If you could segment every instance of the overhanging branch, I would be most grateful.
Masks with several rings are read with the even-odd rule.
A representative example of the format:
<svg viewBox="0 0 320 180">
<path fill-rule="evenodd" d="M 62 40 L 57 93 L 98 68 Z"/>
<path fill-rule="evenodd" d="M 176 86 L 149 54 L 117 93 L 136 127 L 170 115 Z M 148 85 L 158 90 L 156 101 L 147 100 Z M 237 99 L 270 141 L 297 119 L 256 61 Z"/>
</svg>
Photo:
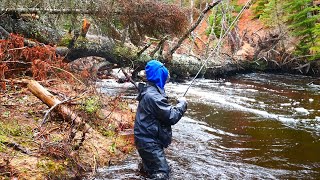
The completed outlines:
<svg viewBox="0 0 320 180">
<path fill-rule="evenodd" d="M 200 23 L 204 17 L 206 13 L 214 7 L 218 5 L 222 0 L 217 0 L 219 1 L 213 2 L 212 3 L 207 5 L 206 7 L 201 13 L 197 20 L 190 28 L 179 40 L 176 45 L 171 48 L 167 55 L 168 57 L 172 56 L 172 55 L 181 45 L 184 40 L 189 36 L 191 32 L 193 32 Z"/>
</svg>

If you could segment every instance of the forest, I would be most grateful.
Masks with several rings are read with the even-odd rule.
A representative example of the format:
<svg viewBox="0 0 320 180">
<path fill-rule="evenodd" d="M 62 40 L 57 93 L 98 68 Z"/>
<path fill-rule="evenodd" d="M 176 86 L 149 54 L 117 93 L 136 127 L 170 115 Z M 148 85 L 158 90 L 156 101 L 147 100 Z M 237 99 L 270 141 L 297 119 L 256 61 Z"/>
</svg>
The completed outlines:
<svg viewBox="0 0 320 180">
<path fill-rule="evenodd" d="M 320 77 L 320 0 L 130 0 L 71 0 L 67 1 L 57 0 L 0 0 L 0 155 L 0 179 L 75 179 L 90 175 L 94 176 L 97 168 L 107 166 L 123 160 L 134 148 L 132 129 L 135 115 L 136 100 L 123 98 L 119 95 L 111 96 L 101 93 L 95 82 L 105 79 L 115 79 L 119 82 L 130 82 L 136 86 L 137 82 L 145 81 L 142 71 L 149 60 L 156 59 L 164 63 L 169 70 L 172 82 L 183 82 L 194 77 L 213 79 L 231 76 L 241 73 L 258 72 L 288 73 L 316 77 Z"/>
</svg>

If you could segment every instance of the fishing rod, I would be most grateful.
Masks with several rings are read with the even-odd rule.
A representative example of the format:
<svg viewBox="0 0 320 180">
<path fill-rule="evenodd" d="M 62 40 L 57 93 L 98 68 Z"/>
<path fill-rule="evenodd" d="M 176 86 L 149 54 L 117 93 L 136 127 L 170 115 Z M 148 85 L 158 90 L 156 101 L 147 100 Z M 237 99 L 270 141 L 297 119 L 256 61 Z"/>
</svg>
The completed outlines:
<svg viewBox="0 0 320 180">
<path fill-rule="evenodd" d="M 231 23 L 229 27 L 225 32 L 222 37 L 220 37 L 218 42 L 215 47 L 212 51 L 213 51 L 206 59 L 202 66 L 201 66 L 199 70 L 195 76 L 192 80 L 185 92 L 184 91 L 183 97 L 185 97 L 185 96 L 192 85 L 204 67 L 208 62 L 208 61 L 213 55 L 217 53 L 216 51 L 220 45 L 223 39 L 229 32 L 234 24 L 240 17 L 247 7 L 249 8 L 249 2 L 250 4 L 252 0 L 248 0 L 236 17 L 232 23 Z"/>
</svg>

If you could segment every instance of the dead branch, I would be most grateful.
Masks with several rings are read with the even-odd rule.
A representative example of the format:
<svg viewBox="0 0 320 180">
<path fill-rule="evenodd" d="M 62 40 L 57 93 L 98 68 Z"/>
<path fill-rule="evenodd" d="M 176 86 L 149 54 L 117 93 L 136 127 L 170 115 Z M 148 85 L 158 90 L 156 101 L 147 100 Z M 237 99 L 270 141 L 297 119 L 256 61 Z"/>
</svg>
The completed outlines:
<svg viewBox="0 0 320 180">
<path fill-rule="evenodd" d="M 200 23 L 204 17 L 206 13 L 212 9 L 214 7 L 219 4 L 222 0 L 219 0 L 217 1 L 207 5 L 206 7 L 201 13 L 197 20 L 189 29 L 178 41 L 177 44 L 170 49 L 166 56 L 169 57 L 171 57 L 175 51 L 179 48 L 184 40 L 189 36 L 191 32 L 193 32 Z"/>
<path fill-rule="evenodd" d="M 0 27 L 0 38 L 3 39 L 7 39 L 10 35 L 11 34 L 7 31 L 1 26 Z"/>
<path fill-rule="evenodd" d="M 18 84 L 27 85 L 27 83 L 26 79 L 19 80 L 13 79 L 0 79 L 0 82 L 13 83 L 11 82 Z"/>
<path fill-rule="evenodd" d="M 42 121 L 40 126 L 41 126 L 45 123 L 47 119 L 49 114 L 59 105 L 75 99 L 78 97 L 71 97 L 73 98 L 68 98 L 64 100 L 59 103 L 58 103 L 53 106 L 46 112 L 44 117 Z M 83 92 L 79 97 L 83 96 L 86 92 Z"/>
<path fill-rule="evenodd" d="M 87 19 L 84 19 L 83 22 L 80 35 L 85 38 L 91 24 Z"/>
<path fill-rule="evenodd" d="M 69 101 L 72 99 L 70 98 L 65 100 L 64 100 L 59 103 L 58 103 L 53 106 L 48 110 L 47 111 L 45 114 L 43 119 L 40 125 L 41 126 L 46 123 L 46 121 L 49 115 L 52 111 L 53 110 L 59 105 Z"/>
<path fill-rule="evenodd" d="M 168 36 L 166 36 L 162 38 L 155 49 L 150 53 L 150 56 L 153 57 L 158 50 L 161 49 L 161 48 L 166 40 L 168 39 Z"/>
<path fill-rule="evenodd" d="M 149 48 L 152 44 L 152 42 L 150 42 L 146 44 L 137 54 L 138 57 L 140 57 L 143 52 Z"/>
<path fill-rule="evenodd" d="M 22 153 L 30 155 L 32 154 L 30 150 L 29 150 L 17 143 L 13 141 L 9 142 L 2 142 L 2 144 L 7 145 L 5 146 L 11 147 L 18 151 L 22 152 Z"/>
<path fill-rule="evenodd" d="M 310 63 L 306 63 L 306 64 L 298 66 L 300 67 L 293 68 L 295 69 L 302 73 L 303 73 L 302 69 L 305 68 L 306 68 L 306 72 L 304 73 L 308 73 L 310 68 L 311 63 L 310 65 Z"/>
<path fill-rule="evenodd" d="M 121 70 L 129 81 L 137 88 L 135 89 L 139 89 L 137 84 L 136 84 L 128 73 L 122 68 L 121 69 Z"/>
<path fill-rule="evenodd" d="M 32 80 L 27 80 L 28 84 L 27 86 L 30 91 L 43 102 L 50 107 L 57 105 L 55 104 L 59 104 L 56 109 L 58 112 L 60 114 L 75 125 L 75 126 L 83 128 L 83 132 L 91 132 L 92 130 L 91 126 L 88 124 L 68 107 L 62 104 L 63 103 L 59 100 L 36 81 Z"/>
</svg>

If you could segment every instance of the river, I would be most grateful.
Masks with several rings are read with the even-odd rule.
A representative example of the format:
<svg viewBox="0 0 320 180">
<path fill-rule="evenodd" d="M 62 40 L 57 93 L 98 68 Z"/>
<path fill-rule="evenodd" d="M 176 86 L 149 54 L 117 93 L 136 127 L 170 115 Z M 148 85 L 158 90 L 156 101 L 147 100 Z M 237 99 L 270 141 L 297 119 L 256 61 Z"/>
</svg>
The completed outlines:
<svg viewBox="0 0 320 180">
<path fill-rule="evenodd" d="M 167 158 L 172 170 L 170 179 L 297 179 L 320 179 L 320 79 L 311 77 L 295 75 L 280 74 L 251 73 L 253 74 L 244 74 L 217 80 L 197 79 L 187 94 L 188 108 L 186 115 L 173 127 L 173 141 L 171 145 L 166 151 Z M 119 164 L 99 169 L 97 176 L 93 179 L 145 179 L 138 172 L 139 156 L 134 151 L 125 161 Z M 165 90 L 171 99 L 182 95 L 190 82 L 184 83 L 168 83 Z M 109 93 L 117 93 L 123 90 L 128 84 L 117 85 L 113 82 L 104 82 L 102 90 Z M 132 89 L 128 88 L 128 92 L 132 93 Z"/>
</svg>

